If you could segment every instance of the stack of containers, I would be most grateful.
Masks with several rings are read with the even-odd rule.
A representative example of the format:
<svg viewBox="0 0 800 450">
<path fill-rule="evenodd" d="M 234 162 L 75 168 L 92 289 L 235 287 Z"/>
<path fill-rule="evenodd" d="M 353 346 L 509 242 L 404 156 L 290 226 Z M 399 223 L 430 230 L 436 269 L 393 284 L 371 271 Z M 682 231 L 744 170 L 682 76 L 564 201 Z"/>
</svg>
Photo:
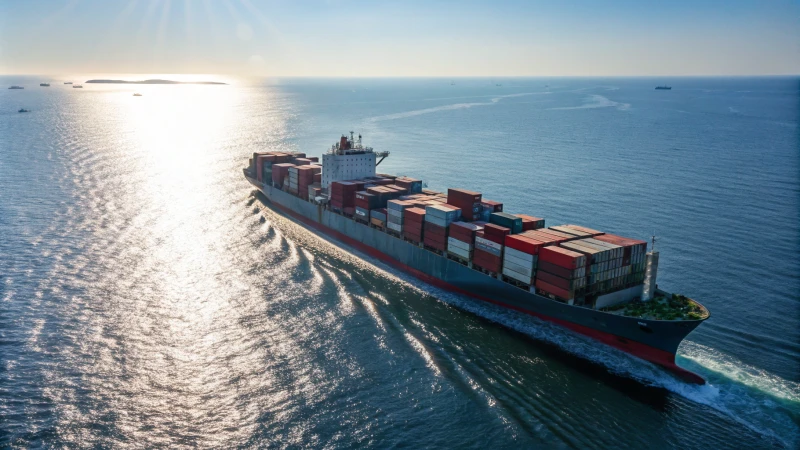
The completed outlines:
<svg viewBox="0 0 800 450">
<path fill-rule="evenodd" d="M 497 212 L 490 214 L 489 222 L 509 229 L 511 234 L 517 234 L 522 232 L 522 219 L 516 216 L 502 212 Z"/>
<path fill-rule="evenodd" d="M 621 264 L 623 281 L 621 280 L 622 287 L 626 287 L 643 283 L 646 265 L 646 250 L 647 244 L 645 241 L 627 238 L 609 234 L 595 236 L 596 240 L 610 244 L 620 245 L 624 248 Z"/>
<path fill-rule="evenodd" d="M 476 192 L 459 189 L 448 189 L 446 203 L 461 209 L 463 218 L 469 221 L 479 220 L 482 209 L 481 202 L 482 194 Z"/>
<path fill-rule="evenodd" d="M 314 183 L 314 174 L 318 172 L 322 172 L 320 167 L 316 166 L 305 165 L 297 168 L 298 178 L 298 185 L 297 189 L 301 197 L 307 200 L 308 198 L 308 187 Z"/>
<path fill-rule="evenodd" d="M 417 244 L 423 241 L 423 226 L 425 219 L 425 210 L 421 208 L 412 207 L 404 210 L 404 216 L 403 237 Z"/>
<path fill-rule="evenodd" d="M 399 234 L 401 234 L 403 230 L 404 218 L 404 211 L 409 208 L 413 207 L 413 202 L 398 200 L 389 200 L 387 203 L 387 222 L 386 227 L 391 230 Z"/>
<path fill-rule="evenodd" d="M 621 267 L 624 250 L 621 246 L 597 240 L 593 238 L 587 238 L 568 242 L 564 242 L 559 245 L 569 250 L 584 253 L 587 257 L 587 293 L 595 293 L 608 292 L 614 290 L 619 281 L 616 279 L 622 275 Z"/>
<path fill-rule="evenodd" d="M 581 238 L 588 238 L 593 236 L 592 234 L 578 229 L 572 228 L 566 225 L 557 226 L 549 227 L 549 229 Z"/>
<path fill-rule="evenodd" d="M 482 210 L 480 216 L 481 221 L 489 222 L 491 214 L 497 212 L 503 212 L 503 204 L 499 202 L 484 199 L 481 203 Z"/>
<path fill-rule="evenodd" d="M 330 205 L 333 207 L 343 211 L 347 208 L 354 208 L 355 204 L 355 193 L 357 189 L 357 185 L 355 183 L 347 181 L 335 181 L 330 183 Z"/>
<path fill-rule="evenodd" d="M 522 214 L 516 214 L 516 216 L 522 219 L 522 227 L 523 231 L 533 230 L 540 229 L 545 227 L 545 220 L 541 218 L 536 217 Z"/>
<path fill-rule="evenodd" d="M 502 258 L 505 238 L 510 232 L 510 229 L 493 224 L 485 223 L 483 230 L 476 233 L 474 254 L 473 255 L 473 264 L 487 271 L 494 273 L 500 273 L 502 269 Z"/>
<path fill-rule="evenodd" d="M 306 158 L 308 159 L 312 162 L 319 162 L 319 158 L 317 157 L 310 157 Z"/>
<path fill-rule="evenodd" d="M 379 209 L 374 209 L 370 211 L 370 223 L 380 228 L 385 228 L 386 224 L 387 214 L 387 208 L 377 208 Z"/>
<path fill-rule="evenodd" d="M 299 166 L 305 165 L 309 165 L 311 162 L 311 160 L 306 158 L 295 158 L 294 161 L 295 164 Z"/>
<path fill-rule="evenodd" d="M 544 243 L 522 235 L 507 235 L 504 242 L 505 246 L 503 258 L 503 268 L 502 273 L 506 276 L 528 286 L 532 285 L 536 274 L 539 252 L 546 245 Z"/>
<path fill-rule="evenodd" d="M 272 183 L 279 188 L 283 188 L 284 180 L 287 178 L 289 169 L 295 167 L 293 164 L 287 163 L 278 163 L 276 164 L 272 164 Z"/>
<path fill-rule="evenodd" d="M 447 205 L 442 204 L 440 205 L 427 205 L 425 211 L 424 234 L 424 238 L 423 242 L 428 246 L 437 250 L 446 251 L 447 246 L 448 228 L 452 222 L 459 220 L 461 213 L 460 209 Z"/>
<path fill-rule="evenodd" d="M 394 184 L 403 188 L 407 189 L 408 192 L 413 194 L 420 193 L 422 189 L 422 180 L 415 179 L 407 177 L 399 177 L 394 180 Z"/>
<path fill-rule="evenodd" d="M 539 253 L 539 266 L 536 278 L 535 287 L 543 292 L 568 301 L 574 299 L 576 292 L 585 287 L 586 280 L 585 271 L 586 258 L 583 254 L 559 247 L 549 246 L 541 249 Z"/>
<path fill-rule="evenodd" d="M 308 198 L 309 199 L 313 200 L 314 199 L 322 194 L 322 189 L 320 183 L 313 183 L 308 186 L 307 192 Z"/>
<path fill-rule="evenodd" d="M 271 168 L 272 164 L 276 162 L 276 155 L 269 154 L 262 152 L 258 153 L 254 153 L 255 168 L 255 172 L 257 180 L 262 182 L 266 179 L 265 176 L 265 172 L 271 172 Z"/>
<path fill-rule="evenodd" d="M 296 166 L 288 169 L 288 184 L 287 191 L 296 195 L 299 191 L 299 184 L 298 179 L 299 181 L 298 167 L 300 166 Z"/>
<path fill-rule="evenodd" d="M 370 220 L 370 211 L 380 207 L 379 200 L 377 196 L 366 191 L 358 191 L 355 195 L 355 218 L 363 222 L 368 223 Z"/>
<path fill-rule="evenodd" d="M 483 230 L 483 226 L 480 226 L 473 223 L 463 222 L 454 222 L 450 225 L 447 243 L 447 251 L 453 255 L 465 260 L 472 260 L 476 233 Z"/>
<path fill-rule="evenodd" d="M 538 230 L 533 230 L 525 231 L 521 234 L 539 241 L 552 245 L 567 241 L 569 239 L 550 234 L 544 231 L 546 229 L 540 229 Z"/>
</svg>

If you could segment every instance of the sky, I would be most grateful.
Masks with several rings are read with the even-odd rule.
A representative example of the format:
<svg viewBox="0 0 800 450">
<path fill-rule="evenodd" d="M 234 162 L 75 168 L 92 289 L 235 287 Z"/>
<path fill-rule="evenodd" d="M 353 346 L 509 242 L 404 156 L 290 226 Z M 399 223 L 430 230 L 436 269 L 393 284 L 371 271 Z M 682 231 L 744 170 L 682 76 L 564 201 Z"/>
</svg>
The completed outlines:
<svg viewBox="0 0 800 450">
<path fill-rule="evenodd" d="M 0 74 L 139 73 L 221 74 L 247 76 L 364 77 L 585 76 L 800 75 L 800 0 L 657 1 L 539 0 L 516 1 L 438 0 L 417 1 L 279 0 L 0 0 Z"/>
</svg>

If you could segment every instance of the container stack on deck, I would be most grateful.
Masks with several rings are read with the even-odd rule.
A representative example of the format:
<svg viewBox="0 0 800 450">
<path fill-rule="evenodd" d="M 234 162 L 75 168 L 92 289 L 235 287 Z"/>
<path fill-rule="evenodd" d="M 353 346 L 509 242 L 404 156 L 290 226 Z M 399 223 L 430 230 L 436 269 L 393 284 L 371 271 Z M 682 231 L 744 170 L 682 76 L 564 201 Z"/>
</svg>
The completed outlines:
<svg viewBox="0 0 800 450">
<path fill-rule="evenodd" d="M 470 261 L 473 260 L 473 252 L 475 243 L 476 233 L 483 230 L 483 226 L 474 223 L 462 222 L 458 221 L 451 224 L 449 228 L 449 233 L 447 241 L 447 251 L 452 255 L 462 260 Z"/>
<path fill-rule="evenodd" d="M 414 203 L 410 201 L 398 200 L 389 200 L 387 203 L 387 228 L 395 232 L 400 235 L 403 231 L 405 215 L 404 214 L 405 210 L 414 206 Z"/>
<path fill-rule="evenodd" d="M 522 228 L 522 219 L 516 216 L 502 212 L 498 212 L 490 214 L 489 218 L 489 222 L 509 229 L 511 234 L 517 234 L 523 231 Z"/>
<path fill-rule="evenodd" d="M 517 281 L 529 286 L 533 284 L 536 273 L 538 262 L 538 256 L 540 249 L 547 244 L 524 235 L 507 235 L 505 238 L 505 249 L 503 257 L 503 275 Z"/>
<path fill-rule="evenodd" d="M 425 245 L 432 248 L 444 252 L 447 248 L 447 244 L 448 230 L 451 223 L 458 220 L 461 216 L 461 210 L 457 208 L 443 204 L 438 205 L 427 205 L 425 211 L 425 219 L 423 236 Z"/>
<path fill-rule="evenodd" d="M 371 224 L 380 228 L 386 228 L 387 212 L 387 208 L 377 208 L 379 209 L 374 209 L 370 211 L 370 222 Z"/>
<path fill-rule="evenodd" d="M 474 253 L 473 256 L 473 265 L 488 272 L 496 274 L 501 272 L 502 268 L 502 258 L 504 247 L 504 238 L 508 233 L 509 229 L 490 224 L 485 224 L 483 230 L 476 233 Z"/>
<path fill-rule="evenodd" d="M 447 204 L 454 206 L 461 209 L 463 218 L 469 221 L 479 220 L 482 209 L 481 201 L 482 197 L 482 194 L 476 192 L 459 189 L 448 189 L 447 196 Z"/>
<path fill-rule="evenodd" d="M 415 179 L 407 177 L 399 177 L 394 180 L 394 184 L 403 188 L 407 189 L 408 193 L 414 194 L 421 193 L 422 189 L 422 180 Z"/>
<path fill-rule="evenodd" d="M 277 164 L 273 164 L 271 169 L 272 173 L 272 184 L 278 187 L 283 187 L 285 182 L 288 178 L 289 174 L 289 169 L 295 167 L 292 163 L 278 163 Z"/>
<path fill-rule="evenodd" d="M 335 208 L 345 212 L 345 208 L 350 208 L 355 209 L 355 194 L 357 190 L 357 184 L 349 181 L 335 181 L 330 184 L 330 205 Z"/>
<path fill-rule="evenodd" d="M 423 229 L 426 214 L 424 209 L 417 207 L 405 209 L 405 221 L 403 231 L 403 237 L 412 242 L 418 244 L 423 242 Z"/>
<path fill-rule="evenodd" d="M 539 267 L 535 283 L 535 287 L 546 295 L 550 295 L 566 301 L 573 300 L 577 291 L 584 287 L 586 280 L 585 272 L 586 258 L 583 254 L 559 247 L 549 246 L 541 249 L 539 256 Z"/>
</svg>

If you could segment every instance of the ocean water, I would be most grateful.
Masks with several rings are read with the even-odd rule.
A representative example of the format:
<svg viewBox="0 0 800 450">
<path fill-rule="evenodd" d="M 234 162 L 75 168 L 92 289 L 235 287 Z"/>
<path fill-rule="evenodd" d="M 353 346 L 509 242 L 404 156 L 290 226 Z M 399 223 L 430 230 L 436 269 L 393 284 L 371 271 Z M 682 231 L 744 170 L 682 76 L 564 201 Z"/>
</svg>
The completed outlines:
<svg viewBox="0 0 800 450">
<path fill-rule="evenodd" d="M 660 79 L 545 79 L 305 80 L 231 81 L 230 86 L 86 86 L 78 91 L 53 78 L 50 88 L 40 88 L 36 77 L 0 77 L 0 364 L 0 447 L 206 447 L 697 448 L 797 448 L 800 444 L 800 156 L 798 120 L 800 81 L 796 78 L 684 78 L 669 80 L 672 91 L 654 91 Z M 576 223 L 644 240 L 655 234 L 661 257 L 658 286 L 697 298 L 713 315 L 681 345 L 677 362 L 709 380 L 706 386 L 687 385 L 655 367 L 542 321 L 435 289 L 305 228 L 269 208 L 241 176 L 252 151 L 283 148 L 320 156 L 342 133 L 362 132 L 366 144 L 391 152 L 380 171 L 423 178 L 430 188 L 464 187 L 505 203 L 507 211 L 544 216 L 549 224 Z M 25 84 L 25 90 L 5 90 L 11 84 Z"/>
</svg>

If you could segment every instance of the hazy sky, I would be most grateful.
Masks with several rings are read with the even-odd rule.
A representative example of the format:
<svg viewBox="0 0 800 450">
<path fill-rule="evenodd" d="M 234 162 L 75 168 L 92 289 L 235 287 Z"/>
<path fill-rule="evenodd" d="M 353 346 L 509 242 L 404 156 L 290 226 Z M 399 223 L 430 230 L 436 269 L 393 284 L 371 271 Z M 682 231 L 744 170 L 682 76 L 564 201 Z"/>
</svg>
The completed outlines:
<svg viewBox="0 0 800 450">
<path fill-rule="evenodd" d="M 211 73 L 277 76 L 397 76 L 706 75 L 800 74 L 800 0 L 657 1 L 539 0 L 519 1 L 395 1 L 183 0 L 0 0 L 0 73 L 31 74 L 104 73 Z"/>
</svg>

